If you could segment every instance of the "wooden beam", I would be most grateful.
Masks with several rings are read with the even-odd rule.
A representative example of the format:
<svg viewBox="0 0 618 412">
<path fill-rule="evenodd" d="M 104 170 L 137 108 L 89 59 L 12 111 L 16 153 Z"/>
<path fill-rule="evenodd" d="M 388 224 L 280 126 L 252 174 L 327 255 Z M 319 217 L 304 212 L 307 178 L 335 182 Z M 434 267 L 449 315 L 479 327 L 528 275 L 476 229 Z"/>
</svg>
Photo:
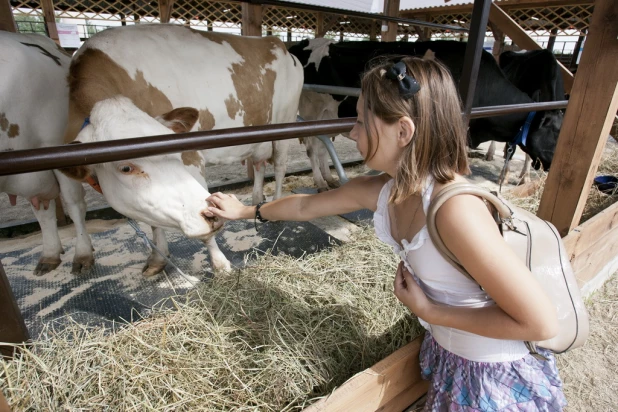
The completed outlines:
<svg viewBox="0 0 618 412">
<path fill-rule="evenodd" d="M 510 1 L 498 1 L 498 5 L 505 10 L 549 7 L 594 4 L 595 0 L 512 0 Z M 463 4 L 450 6 L 446 6 L 401 10 L 400 14 L 401 17 L 412 18 L 413 15 L 421 13 L 426 13 L 433 16 L 453 14 L 464 14 L 471 13 L 473 6 L 472 2 L 468 4 Z"/>
<path fill-rule="evenodd" d="M 324 13 L 322 12 L 318 12 L 316 16 L 316 28 L 315 37 L 318 38 L 324 37 L 324 33 L 323 29 L 324 25 Z"/>
<path fill-rule="evenodd" d="M 159 10 L 160 22 L 163 23 L 169 23 L 174 3 L 174 0 L 159 0 Z"/>
<path fill-rule="evenodd" d="M 304 412 L 336 411 L 372 412 L 379 410 L 384 412 L 391 411 L 401 412 L 428 391 L 429 382 L 421 379 L 419 360 L 420 349 L 423 337 L 421 336 L 368 369 L 356 375 L 327 397 L 305 409 Z"/>
<path fill-rule="evenodd" d="M 335 15 L 325 15 L 327 16 L 322 15 L 322 23 L 320 27 L 318 24 L 318 32 L 316 33 L 316 37 L 324 37 L 328 31 L 332 30 L 333 28 L 339 21 L 338 17 Z"/>
<path fill-rule="evenodd" d="M 28 331 L 18 306 L 13 295 L 10 284 L 0 260 L 0 312 L 3 316 L 0 316 L 0 342 L 9 343 L 23 343 L 30 339 Z M 5 356 L 13 356 L 14 352 L 14 348 L 10 346 L 4 346 L 0 345 L 0 353 Z"/>
<path fill-rule="evenodd" d="M 572 231 L 563 239 L 566 248 L 569 255 L 569 259 L 580 287 L 592 279 L 609 263 L 618 256 L 618 203 L 616 203 L 606 209 Z"/>
<path fill-rule="evenodd" d="M 492 24 L 499 28 L 503 33 L 513 40 L 514 43 L 522 49 L 531 50 L 539 50 L 543 48 L 527 34 L 507 13 L 495 4 L 492 2 L 489 18 Z M 558 62 L 562 74 L 565 91 L 570 94 L 573 84 L 573 74 L 562 63 Z"/>
<path fill-rule="evenodd" d="M 494 24 L 491 21 L 487 24 L 490 26 L 492 33 L 494 37 L 494 44 L 492 50 L 492 54 L 496 61 L 499 62 L 499 58 L 500 54 L 504 51 L 504 41 L 505 37 L 503 32 Z"/>
<path fill-rule="evenodd" d="M 589 32 L 570 99 L 562 125 L 560 135 L 537 215 L 552 222 L 563 236 L 570 232 L 579 222 L 611 127 L 618 107 L 618 72 L 615 65 L 618 59 L 618 3 L 614 0 L 597 0 L 591 21 Z"/>
<path fill-rule="evenodd" d="M 394 22 L 388 22 L 387 24 L 382 26 L 381 41 L 390 41 L 388 42 L 396 41 L 398 28 L 398 24 Z M 384 7 L 384 16 L 398 17 L 399 13 L 400 0 L 385 0 Z M 388 28 L 385 32 L 384 28 Z"/>
<path fill-rule="evenodd" d="M 12 11 L 12 8 L 10 4 L 10 0 L 0 0 L 0 31 L 7 31 L 17 33 L 17 28 Z"/>
<path fill-rule="evenodd" d="M 47 28 L 47 32 L 50 38 L 58 44 L 60 43 L 55 19 L 53 0 L 42 0 L 40 2 L 43 12 L 44 20 Z"/>
<path fill-rule="evenodd" d="M 242 26 L 241 31 L 243 36 L 262 36 L 262 6 L 258 4 L 254 4 L 246 2 L 242 2 Z"/>
</svg>

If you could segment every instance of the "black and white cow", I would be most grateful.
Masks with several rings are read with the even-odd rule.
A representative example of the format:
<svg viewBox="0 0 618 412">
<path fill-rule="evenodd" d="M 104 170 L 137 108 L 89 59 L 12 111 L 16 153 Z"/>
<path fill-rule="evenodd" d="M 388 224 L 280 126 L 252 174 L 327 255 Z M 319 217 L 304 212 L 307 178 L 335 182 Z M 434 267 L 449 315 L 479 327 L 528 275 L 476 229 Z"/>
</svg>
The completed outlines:
<svg viewBox="0 0 618 412">
<path fill-rule="evenodd" d="M 499 58 L 499 64 L 506 77 L 517 87 L 528 95 L 536 102 L 560 101 L 565 99 L 565 92 L 563 78 L 557 60 L 550 50 L 541 49 L 537 50 L 515 52 L 507 51 L 501 54 Z M 558 134 L 562 121 L 562 111 L 554 111 L 557 115 L 545 119 L 546 127 L 554 127 Z M 523 182 L 529 181 L 530 156 L 526 156 L 526 161 L 520 176 Z M 488 156 L 493 149 L 489 149 Z"/>
<path fill-rule="evenodd" d="M 338 86 L 359 87 L 361 74 L 366 70 L 368 62 L 375 57 L 383 55 L 404 55 L 438 59 L 450 69 L 454 79 L 458 84 L 462 73 L 466 44 L 461 42 L 449 41 L 415 42 L 347 42 L 335 43 L 327 39 L 315 39 L 303 41 L 289 48 L 290 52 L 299 58 L 304 68 L 305 83 Z M 516 87 L 504 74 L 491 54 L 483 50 L 473 105 L 475 107 L 530 103 L 534 101 L 530 95 Z M 521 148 L 536 161 L 536 166 L 541 165 L 546 169 L 550 168 L 562 118 L 560 111 L 538 112 L 533 120 L 526 146 Z M 476 147 L 485 141 L 511 142 L 527 119 L 527 113 L 514 113 L 508 115 L 471 120 L 469 141 L 470 147 Z M 326 119 L 332 111 L 332 101 L 328 110 L 320 111 L 304 100 L 311 100 L 311 96 L 303 92 L 300 106 L 300 115 L 307 120 Z M 333 100 L 337 102 L 337 117 L 355 117 L 356 98 L 334 95 Z M 306 139 L 309 149 L 314 150 L 322 144 L 317 144 L 317 139 Z M 313 175 L 319 174 L 319 166 L 312 163 Z M 303 116 L 302 108 L 312 108 L 309 116 Z M 317 118 L 312 118 L 311 113 L 318 113 Z M 317 104 L 324 105 L 323 98 Z M 329 160 L 324 156 L 323 161 Z"/>
</svg>

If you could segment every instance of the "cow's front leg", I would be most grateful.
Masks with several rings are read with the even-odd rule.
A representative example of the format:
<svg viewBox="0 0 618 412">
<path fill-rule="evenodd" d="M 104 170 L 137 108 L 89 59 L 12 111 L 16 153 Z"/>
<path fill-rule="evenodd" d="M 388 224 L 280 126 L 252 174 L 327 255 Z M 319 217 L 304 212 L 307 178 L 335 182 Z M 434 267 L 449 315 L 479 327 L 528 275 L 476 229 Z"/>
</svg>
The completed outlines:
<svg viewBox="0 0 618 412">
<path fill-rule="evenodd" d="M 283 140 L 279 141 L 273 142 L 273 160 L 275 172 L 275 179 L 276 185 L 273 200 L 278 199 L 282 197 L 282 186 L 286 171 L 287 167 L 288 154 L 290 142 L 289 140 Z"/>
<path fill-rule="evenodd" d="M 490 145 L 487 151 L 485 158 L 486 161 L 493 161 L 494 159 L 494 158 L 496 147 L 495 141 L 491 141 Z"/>
<path fill-rule="evenodd" d="M 327 149 L 325 145 L 320 141 L 319 144 L 320 147 L 319 152 L 319 166 L 321 170 L 321 174 L 326 181 L 329 188 L 336 188 L 340 187 L 339 181 L 333 177 L 329 165 L 330 156 Z"/>
<path fill-rule="evenodd" d="M 60 255 L 63 251 L 58 233 L 56 217 L 56 209 L 55 200 L 47 201 L 43 204 L 37 197 L 31 200 L 32 209 L 40 225 L 41 229 L 43 244 L 43 251 L 38 263 L 34 271 L 34 275 L 41 276 L 58 267 L 61 262 Z"/>
<path fill-rule="evenodd" d="M 76 233 L 75 254 L 72 266 L 71 274 L 78 274 L 87 272 L 94 264 L 94 258 L 93 249 L 90 238 L 87 232 L 85 220 L 86 212 L 86 205 L 84 195 L 84 190 L 81 182 L 71 179 L 59 172 L 55 171 L 55 174 L 60 186 L 61 196 L 68 213 L 74 224 Z"/>
<path fill-rule="evenodd" d="M 317 139 L 319 138 L 311 136 L 304 139 L 306 147 L 306 152 L 310 160 L 311 167 L 313 175 L 313 179 L 319 193 L 328 190 L 328 185 L 323 177 L 321 168 L 319 146 L 323 144 Z"/>
<path fill-rule="evenodd" d="M 252 197 L 252 204 L 256 205 L 264 200 L 263 189 L 266 166 L 265 162 L 253 162 L 254 178 L 254 183 Z"/>
<path fill-rule="evenodd" d="M 520 177 L 519 175 L 520 183 L 518 184 L 522 185 L 530 182 L 530 174 L 531 158 L 527 153 L 524 164 L 524 165 L 521 172 Z"/>
<path fill-rule="evenodd" d="M 153 238 L 153 242 L 161 254 L 153 249 L 142 271 L 142 275 L 145 277 L 151 277 L 158 274 L 164 270 L 167 263 L 165 257 L 169 256 L 168 243 L 166 239 L 164 230 L 157 227 L 152 227 Z"/>
<path fill-rule="evenodd" d="M 202 240 L 205 244 L 210 255 L 211 260 L 211 264 L 214 271 L 218 271 L 231 272 L 231 265 L 229 261 L 221 251 L 216 241 L 215 236 L 212 236 L 207 239 Z"/>
</svg>

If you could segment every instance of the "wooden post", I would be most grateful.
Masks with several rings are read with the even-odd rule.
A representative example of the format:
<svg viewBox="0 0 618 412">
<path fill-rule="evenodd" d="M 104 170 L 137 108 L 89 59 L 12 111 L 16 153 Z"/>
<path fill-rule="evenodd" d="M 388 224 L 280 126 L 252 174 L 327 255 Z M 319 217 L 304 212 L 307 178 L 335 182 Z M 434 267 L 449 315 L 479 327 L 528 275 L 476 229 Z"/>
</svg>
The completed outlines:
<svg viewBox="0 0 618 412">
<path fill-rule="evenodd" d="M 596 0 L 588 36 L 562 126 L 560 135 L 537 215 L 552 222 L 563 237 L 579 223 L 604 147 L 618 107 L 618 72 L 615 65 L 618 60 L 618 3 L 614 0 Z"/>
<path fill-rule="evenodd" d="M 121 26 L 126 26 L 126 15 L 123 13 L 119 13 L 119 15 L 121 19 Z"/>
<path fill-rule="evenodd" d="M 324 27 L 324 16 L 323 12 L 318 12 L 317 14 L 316 25 L 315 38 L 319 38 L 324 37 L 323 29 Z"/>
<path fill-rule="evenodd" d="M 17 33 L 17 28 L 12 11 L 12 8 L 10 4 L 10 0 L 0 0 L 0 31 L 7 31 Z"/>
<path fill-rule="evenodd" d="M 163 23 L 169 23 L 171 17 L 171 13 L 173 8 L 174 2 L 174 0 L 159 0 L 159 10 L 160 22 Z"/>
<path fill-rule="evenodd" d="M 428 27 L 424 27 L 423 30 L 423 37 L 427 40 L 425 41 L 430 41 L 431 39 L 432 33 L 430 28 Z M 427 22 L 431 22 L 432 20 L 432 16 L 429 14 L 427 14 L 425 20 Z"/>
<path fill-rule="evenodd" d="M 398 24 L 394 22 L 388 22 L 386 26 L 382 26 L 381 41 L 396 41 L 397 36 Z M 387 16 L 394 17 L 398 16 L 399 12 L 400 0 L 385 0 L 384 7 L 384 15 Z M 386 32 L 383 28 L 387 27 Z"/>
<path fill-rule="evenodd" d="M 243 36 L 262 36 L 262 7 L 261 5 L 244 2 L 242 4 L 242 27 L 241 32 Z"/>
<path fill-rule="evenodd" d="M 43 11 L 44 19 L 49 37 L 53 40 L 59 45 L 59 38 L 56 25 L 55 18 L 54 8 L 53 4 L 53 0 L 41 0 L 41 6 Z"/>
<path fill-rule="evenodd" d="M 505 12 L 498 6 L 492 2 L 489 18 L 489 20 L 505 34 L 512 39 L 514 43 L 522 49 L 531 50 L 538 50 L 543 48 L 535 41 Z M 566 93 L 570 93 L 573 83 L 573 74 L 565 66 L 558 62 L 563 78 L 564 86 Z"/>
<path fill-rule="evenodd" d="M 555 28 L 551 30 L 549 40 L 546 49 L 553 52 L 553 50 L 556 38 L 557 32 L 557 28 L 556 30 Z"/>
<path fill-rule="evenodd" d="M 0 312 L 3 316 L 0 316 L 0 342 L 11 343 L 23 343 L 30 339 L 28 331 L 11 289 L 11 287 L 0 260 Z M 7 346 L 0 346 L 0 353 L 5 356 L 13 356 L 14 351 L 13 347 Z"/>
<path fill-rule="evenodd" d="M 378 23 L 374 20 L 371 20 L 370 23 L 370 30 L 369 37 L 370 41 L 376 41 L 377 39 L 377 29 L 376 24 Z"/>
</svg>

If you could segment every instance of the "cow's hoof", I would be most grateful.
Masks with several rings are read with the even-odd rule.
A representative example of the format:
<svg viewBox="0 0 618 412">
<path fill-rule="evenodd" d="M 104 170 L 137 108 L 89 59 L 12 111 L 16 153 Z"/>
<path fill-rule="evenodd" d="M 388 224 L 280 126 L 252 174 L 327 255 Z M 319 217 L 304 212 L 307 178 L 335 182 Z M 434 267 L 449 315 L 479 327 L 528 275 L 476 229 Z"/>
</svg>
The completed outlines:
<svg viewBox="0 0 618 412">
<path fill-rule="evenodd" d="M 227 260 L 221 260 L 213 261 L 212 263 L 213 269 L 217 272 L 222 272 L 229 273 L 233 270 L 232 269 L 230 262 L 226 259 Z"/>
<path fill-rule="evenodd" d="M 148 262 L 144 267 L 142 270 L 142 274 L 145 278 L 149 278 L 159 274 L 160 273 L 165 269 L 166 263 L 165 261 L 161 262 Z"/>
<path fill-rule="evenodd" d="M 333 180 L 331 181 L 327 181 L 328 187 L 331 188 L 335 189 L 340 187 L 341 186 L 339 181 Z"/>
<path fill-rule="evenodd" d="M 492 154 L 487 154 L 485 157 L 485 161 L 493 161 L 494 159 L 494 155 Z"/>
<path fill-rule="evenodd" d="M 74 261 L 73 261 L 71 273 L 74 275 L 78 275 L 86 273 L 91 269 L 94 264 L 94 256 L 84 256 L 82 257 L 75 257 Z"/>
<path fill-rule="evenodd" d="M 41 276 L 55 269 L 60 265 L 61 261 L 59 258 L 41 258 L 38 263 L 34 271 L 34 276 Z"/>
</svg>

